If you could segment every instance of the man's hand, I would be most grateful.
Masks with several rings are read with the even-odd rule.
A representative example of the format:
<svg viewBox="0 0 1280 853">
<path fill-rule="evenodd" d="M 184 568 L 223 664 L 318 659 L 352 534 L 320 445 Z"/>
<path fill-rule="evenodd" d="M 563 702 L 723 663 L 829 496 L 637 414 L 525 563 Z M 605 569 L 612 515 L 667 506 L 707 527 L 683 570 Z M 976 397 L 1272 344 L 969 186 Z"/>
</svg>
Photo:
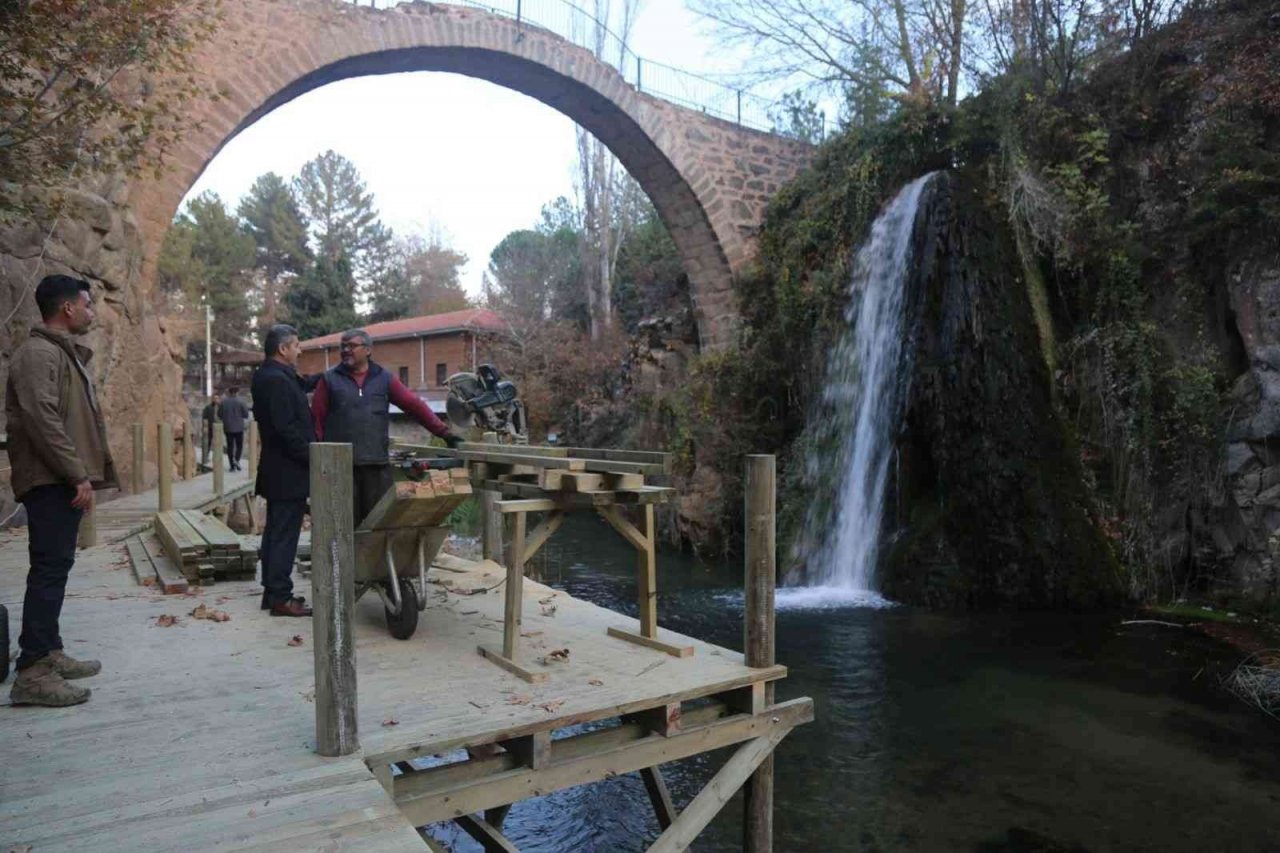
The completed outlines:
<svg viewBox="0 0 1280 853">
<path fill-rule="evenodd" d="M 464 440 L 463 438 L 451 432 L 445 435 L 443 439 L 448 447 L 451 449 L 456 449 Z"/>
<path fill-rule="evenodd" d="M 87 511 L 92 508 L 94 501 L 94 492 L 90 481 L 86 478 L 75 485 L 75 495 L 71 501 L 71 506 L 76 509 Z"/>
</svg>

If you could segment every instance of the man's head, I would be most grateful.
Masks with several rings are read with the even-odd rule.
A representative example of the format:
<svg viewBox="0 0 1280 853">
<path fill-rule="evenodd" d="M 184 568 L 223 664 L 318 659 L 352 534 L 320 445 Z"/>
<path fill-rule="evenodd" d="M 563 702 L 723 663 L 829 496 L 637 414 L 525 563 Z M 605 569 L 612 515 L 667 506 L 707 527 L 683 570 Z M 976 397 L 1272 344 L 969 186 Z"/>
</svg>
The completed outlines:
<svg viewBox="0 0 1280 853">
<path fill-rule="evenodd" d="M 290 365 L 296 365 L 300 351 L 300 343 L 296 329 L 288 324 L 278 324 L 271 327 L 266 334 L 264 345 L 265 356 Z"/>
<path fill-rule="evenodd" d="M 49 275 L 44 277 L 36 289 L 35 298 L 44 323 L 47 327 L 61 329 L 77 335 L 83 334 L 89 330 L 95 317 L 92 306 L 91 287 L 87 281 L 64 275 Z"/>
<path fill-rule="evenodd" d="M 229 397 L 235 397 L 238 393 L 238 389 L 237 385 L 229 387 L 227 392 Z"/>
<path fill-rule="evenodd" d="M 211 398 L 211 403 L 218 404 L 221 400 L 221 394 L 217 393 L 214 393 Z"/>
<path fill-rule="evenodd" d="M 354 370 L 358 373 L 366 369 L 371 355 L 372 345 L 371 337 L 364 329 L 353 329 L 342 333 L 341 337 L 340 352 L 342 363 L 349 369 Z"/>
</svg>

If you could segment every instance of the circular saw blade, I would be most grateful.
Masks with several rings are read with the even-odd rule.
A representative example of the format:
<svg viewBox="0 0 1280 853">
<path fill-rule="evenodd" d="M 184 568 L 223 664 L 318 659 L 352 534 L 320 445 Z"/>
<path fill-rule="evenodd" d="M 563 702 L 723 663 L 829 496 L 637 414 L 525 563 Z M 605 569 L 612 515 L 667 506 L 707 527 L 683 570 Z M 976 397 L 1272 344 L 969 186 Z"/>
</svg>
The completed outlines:
<svg viewBox="0 0 1280 853">
<path fill-rule="evenodd" d="M 473 423 L 472 413 L 465 402 L 451 393 L 446 399 L 446 410 L 449 421 L 455 430 L 464 433 L 472 427 Z"/>
</svg>

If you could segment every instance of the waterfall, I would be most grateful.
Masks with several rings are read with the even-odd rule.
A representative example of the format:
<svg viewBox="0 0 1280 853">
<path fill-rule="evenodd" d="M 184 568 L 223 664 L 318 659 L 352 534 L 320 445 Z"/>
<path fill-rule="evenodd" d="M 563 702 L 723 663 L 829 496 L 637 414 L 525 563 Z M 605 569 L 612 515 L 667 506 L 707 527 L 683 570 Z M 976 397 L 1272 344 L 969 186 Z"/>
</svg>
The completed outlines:
<svg viewBox="0 0 1280 853">
<path fill-rule="evenodd" d="M 806 474 L 812 497 L 796 555 L 807 563 L 808 587 L 780 590 L 779 605 L 800 607 L 858 605 L 888 606 L 874 588 L 885 492 L 911 369 L 906 323 L 906 280 L 911 261 L 911 240 L 921 195 L 931 176 L 927 174 L 904 187 L 873 223 L 869 237 L 856 254 L 851 278 L 847 326 L 829 362 L 823 397 L 807 434 Z"/>
</svg>

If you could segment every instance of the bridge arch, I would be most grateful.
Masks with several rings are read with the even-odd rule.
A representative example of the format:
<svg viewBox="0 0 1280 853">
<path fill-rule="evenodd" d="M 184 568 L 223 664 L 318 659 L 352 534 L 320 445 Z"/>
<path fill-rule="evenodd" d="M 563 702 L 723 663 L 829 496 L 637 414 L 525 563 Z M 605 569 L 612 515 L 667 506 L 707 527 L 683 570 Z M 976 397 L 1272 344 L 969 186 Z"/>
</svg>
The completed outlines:
<svg viewBox="0 0 1280 853">
<path fill-rule="evenodd" d="M 383 10 L 327 0 L 237 0 L 213 37 L 196 51 L 197 72 L 217 90 L 191 105 L 197 129 L 186 136 L 170 158 L 169 168 L 160 180 L 135 183 L 129 195 L 144 240 L 144 275 L 151 282 L 161 242 L 184 196 L 219 150 L 233 137 L 273 109 L 313 89 L 345 78 L 410 71 L 445 71 L 486 80 L 535 98 L 569 117 L 600 139 L 646 191 L 672 236 L 689 277 L 702 346 L 715 348 L 730 341 L 737 321 L 730 283 L 752 258 L 755 234 L 769 196 L 805 164 L 812 149 L 807 145 L 741 127 L 650 96 L 629 85 L 616 70 L 587 51 L 549 31 L 475 8 L 414 2 Z"/>
</svg>

